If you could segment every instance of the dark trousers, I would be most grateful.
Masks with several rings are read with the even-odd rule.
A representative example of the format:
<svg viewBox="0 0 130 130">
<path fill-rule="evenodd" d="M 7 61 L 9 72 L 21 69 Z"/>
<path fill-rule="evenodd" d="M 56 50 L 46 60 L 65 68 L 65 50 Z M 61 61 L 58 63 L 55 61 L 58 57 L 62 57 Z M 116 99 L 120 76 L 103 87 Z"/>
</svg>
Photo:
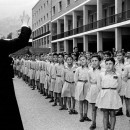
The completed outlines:
<svg viewBox="0 0 130 130">
<path fill-rule="evenodd" d="M 0 129 L 3 130 L 24 130 L 23 127 L 23 126 L 19 110 L 15 95 L 13 83 L 11 78 L 2 79 L 0 83 L 1 83 L 2 87 L 1 85 L 0 98 L 0 118 L 1 120 L 0 125 Z"/>
</svg>

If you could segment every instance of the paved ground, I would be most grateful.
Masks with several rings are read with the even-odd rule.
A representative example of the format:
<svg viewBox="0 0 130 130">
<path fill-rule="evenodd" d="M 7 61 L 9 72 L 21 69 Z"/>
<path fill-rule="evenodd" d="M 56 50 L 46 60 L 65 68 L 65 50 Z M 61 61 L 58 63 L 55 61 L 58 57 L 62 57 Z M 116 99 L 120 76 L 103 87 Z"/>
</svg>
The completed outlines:
<svg viewBox="0 0 130 130">
<path fill-rule="evenodd" d="M 91 122 L 86 122 L 80 123 L 79 120 L 79 114 L 77 115 L 70 115 L 69 116 L 68 111 L 59 111 L 59 106 L 53 107 L 51 106 L 52 104 L 48 102 L 49 100 L 44 98 L 43 96 L 39 94 L 37 90 L 34 90 L 34 91 L 20 79 L 14 78 L 14 84 L 16 96 L 18 103 L 22 119 L 24 127 L 25 130 L 89 130 L 89 126 L 91 125 Z M 127 117 L 124 115 L 125 116 L 117 117 L 116 129 L 114 130 L 130 130 L 130 123 Z M 102 114 L 99 110 L 98 112 L 97 117 L 97 129 L 95 130 L 103 130 L 102 118 Z M 89 106 L 88 116 L 91 117 L 91 106 Z M 78 106 L 76 106 L 76 107 L 78 111 Z"/>
</svg>

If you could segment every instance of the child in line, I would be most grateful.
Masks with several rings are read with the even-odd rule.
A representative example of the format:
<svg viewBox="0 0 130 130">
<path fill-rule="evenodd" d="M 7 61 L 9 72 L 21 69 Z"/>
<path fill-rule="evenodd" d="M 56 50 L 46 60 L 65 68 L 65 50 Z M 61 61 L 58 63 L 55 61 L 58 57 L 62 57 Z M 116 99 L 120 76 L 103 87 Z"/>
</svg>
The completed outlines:
<svg viewBox="0 0 130 130">
<path fill-rule="evenodd" d="M 40 70 L 39 61 L 37 59 L 36 64 L 36 72 L 35 76 L 36 86 L 40 93 Z"/>
<path fill-rule="evenodd" d="M 97 98 L 96 102 L 96 106 L 103 111 L 103 120 L 104 130 L 108 130 L 109 118 L 109 114 L 110 116 L 110 129 L 113 130 L 114 130 L 115 126 L 116 120 L 115 112 L 120 108 L 122 107 L 122 104 L 121 99 L 119 95 L 120 90 L 121 86 L 121 77 L 115 70 L 115 62 L 114 58 L 107 58 L 105 61 L 106 66 L 106 70 L 105 72 L 101 72 L 99 79 L 100 83 L 100 91 Z"/>
<path fill-rule="evenodd" d="M 49 88 L 51 99 L 49 102 L 54 102 L 54 97 L 53 93 L 55 85 L 56 80 L 56 76 L 55 67 L 57 63 L 58 57 L 57 53 L 54 53 L 53 56 L 53 63 L 51 64 L 50 73 L 50 81 L 51 83 Z"/>
<path fill-rule="evenodd" d="M 81 67 L 79 67 L 77 68 L 74 76 L 74 80 L 76 84 L 75 93 L 75 99 L 79 102 L 79 106 L 80 120 L 78 121 L 83 122 L 86 120 L 87 121 L 91 121 L 91 119 L 89 119 L 87 115 L 88 109 L 88 101 L 85 99 L 86 97 L 89 86 L 89 77 L 88 73 L 87 60 L 86 56 L 82 55 L 80 58 Z"/>
<path fill-rule="evenodd" d="M 32 88 L 32 90 L 35 90 L 35 75 L 36 71 L 35 70 L 36 66 L 35 61 L 36 63 L 35 58 L 35 56 L 33 54 L 31 64 L 30 68 L 31 66 L 30 75 L 30 80 Z"/>
<path fill-rule="evenodd" d="M 63 84 L 63 78 L 62 78 L 64 70 L 64 56 L 61 52 L 58 57 L 58 61 L 59 63 L 55 66 L 56 76 L 56 81 L 54 91 L 55 94 L 54 95 L 55 101 L 53 106 L 56 106 L 57 104 L 58 99 L 59 101 L 59 105 L 61 106 L 59 110 L 67 109 L 68 108 L 64 108 L 63 103 L 63 97 L 62 99 L 61 95 Z"/>
<path fill-rule="evenodd" d="M 67 65 L 64 70 L 63 79 L 64 83 L 62 91 L 62 96 L 64 99 L 64 108 L 67 108 L 67 104 L 68 102 L 69 114 L 78 114 L 78 113 L 75 109 L 75 87 L 74 78 L 74 74 L 75 72 L 77 67 L 74 65 L 73 64 L 73 59 L 71 55 L 68 56 L 66 62 L 67 60 Z"/>
<path fill-rule="evenodd" d="M 127 61 L 128 63 L 125 67 L 123 77 L 123 79 L 126 83 L 126 87 L 125 96 L 126 110 L 126 116 L 129 117 L 130 117 L 130 55 L 127 56 Z"/>
<path fill-rule="evenodd" d="M 45 88 L 47 98 L 46 96 L 45 100 L 46 99 L 50 98 L 49 94 L 50 80 L 50 71 L 52 59 L 52 55 L 50 54 L 49 53 L 48 60 L 46 63 L 45 69 L 46 73 L 45 84 L 44 88 Z"/>
<path fill-rule="evenodd" d="M 95 54 L 96 55 L 92 55 L 91 60 L 92 65 L 92 69 L 90 70 L 89 71 L 90 89 L 89 87 L 88 92 L 86 98 L 86 99 L 92 106 L 92 126 L 91 124 L 90 128 L 92 130 L 96 128 L 96 121 L 97 107 L 95 105 L 97 97 L 99 93 L 99 84 L 100 86 L 99 82 L 98 78 L 99 80 L 99 75 L 101 72 L 100 61 L 101 63 L 101 58 L 100 56 Z"/>
<path fill-rule="evenodd" d="M 43 63 L 43 55 L 41 55 L 39 63 L 40 75 L 39 82 L 40 94 L 43 94 L 44 80 L 44 78 L 45 74 L 44 76 Z"/>
<path fill-rule="evenodd" d="M 116 72 L 117 72 L 121 75 L 121 79 L 122 77 L 124 72 L 124 66 L 125 68 L 124 61 L 124 54 L 120 51 L 119 50 L 116 54 L 117 63 L 116 61 L 115 66 Z M 126 88 L 126 85 L 124 81 L 123 80 L 122 78 L 122 82 L 120 93 L 119 94 L 121 98 L 122 104 L 123 104 L 124 97 Z M 123 115 L 123 111 L 121 107 L 118 112 L 117 111 L 116 116 L 120 116 Z"/>
</svg>

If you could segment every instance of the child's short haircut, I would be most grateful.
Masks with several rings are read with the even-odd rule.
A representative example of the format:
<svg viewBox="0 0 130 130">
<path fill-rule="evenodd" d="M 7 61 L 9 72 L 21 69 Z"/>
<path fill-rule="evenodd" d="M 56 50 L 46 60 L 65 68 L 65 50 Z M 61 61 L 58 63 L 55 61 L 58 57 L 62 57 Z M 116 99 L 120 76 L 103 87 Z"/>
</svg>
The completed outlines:
<svg viewBox="0 0 130 130">
<path fill-rule="evenodd" d="M 121 51 L 117 51 L 116 55 L 120 53 L 121 53 L 124 57 L 125 53 Z"/>
<path fill-rule="evenodd" d="M 63 53 L 59 53 L 58 56 L 60 56 L 61 55 L 64 59 L 64 54 Z"/>
<path fill-rule="evenodd" d="M 80 54 L 79 59 L 82 57 L 86 58 L 86 61 L 88 59 L 86 55 L 82 54 Z"/>
<path fill-rule="evenodd" d="M 112 55 L 110 51 L 106 51 L 105 53 L 104 51 L 104 55 L 108 55 L 110 58 Z"/>
<path fill-rule="evenodd" d="M 70 58 L 72 58 L 72 61 L 73 59 L 72 55 L 68 55 L 67 59 Z"/>
<path fill-rule="evenodd" d="M 93 58 L 97 58 L 100 62 L 101 61 L 101 57 L 97 54 L 93 54 L 91 57 L 91 59 Z"/>
<path fill-rule="evenodd" d="M 105 64 L 107 61 L 112 61 L 115 66 L 115 59 L 113 58 L 108 58 L 105 60 Z"/>
<path fill-rule="evenodd" d="M 58 54 L 56 53 L 54 53 L 53 56 L 58 56 Z"/>
</svg>

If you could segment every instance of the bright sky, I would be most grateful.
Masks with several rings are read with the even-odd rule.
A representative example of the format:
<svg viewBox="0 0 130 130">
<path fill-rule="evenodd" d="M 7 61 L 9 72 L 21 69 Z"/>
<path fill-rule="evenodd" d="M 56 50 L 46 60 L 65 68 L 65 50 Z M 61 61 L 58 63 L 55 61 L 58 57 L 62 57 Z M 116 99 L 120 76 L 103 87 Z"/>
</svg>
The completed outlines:
<svg viewBox="0 0 130 130">
<path fill-rule="evenodd" d="M 25 9 L 25 13 L 26 11 L 30 16 L 31 18 L 32 12 L 32 7 L 40 0 L 0 0 L 0 19 L 2 19 L 6 17 L 19 17 L 22 13 Z"/>
</svg>

